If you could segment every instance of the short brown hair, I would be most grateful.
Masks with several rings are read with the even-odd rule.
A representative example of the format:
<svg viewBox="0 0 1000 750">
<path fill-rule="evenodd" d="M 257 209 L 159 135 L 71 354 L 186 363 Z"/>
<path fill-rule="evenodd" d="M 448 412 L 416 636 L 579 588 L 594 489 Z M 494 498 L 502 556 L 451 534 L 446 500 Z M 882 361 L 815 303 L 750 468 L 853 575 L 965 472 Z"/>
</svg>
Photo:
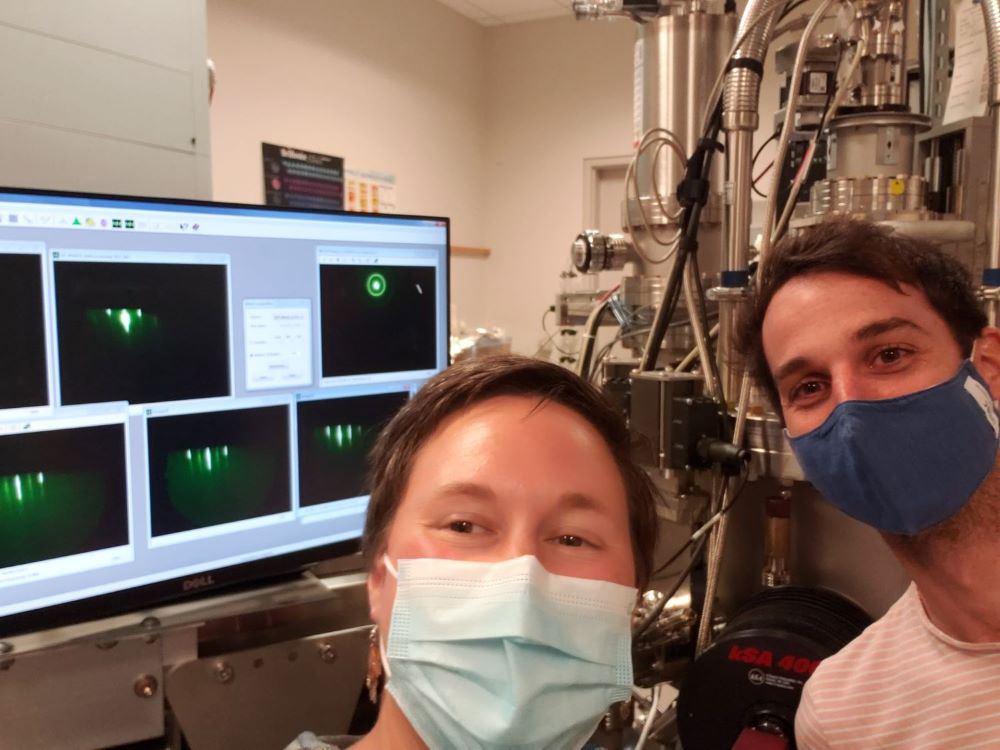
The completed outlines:
<svg viewBox="0 0 1000 750">
<path fill-rule="evenodd" d="M 625 488 L 637 585 L 641 588 L 647 584 L 651 572 L 657 533 L 654 490 L 650 479 L 631 457 L 628 431 L 621 417 L 608 403 L 596 388 L 565 368 L 545 361 L 514 355 L 504 355 L 458 363 L 429 380 L 386 426 L 377 439 L 370 456 L 370 499 L 361 548 L 370 561 L 385 545 L 385 538 L 405 490 L 416 454 L 446 418 L 475 404 L 497 396 L 512 395 L 536 397 L 542 402 L 555 402 L 572 410 L 588 421 L 604 439 L 621 474 Z"/>
<path fill-rule="evenodd" d="M 860 220 L 837 218 L 824 221 L 793 236 L 789 235 L 777 243 L 763 262 L 752 301 L 740 321 L 736 338 L 738 347 L 758 384 L 765 388 L 776 409 L 781 411 L 779 395 L 764 353 L 762 327 L 769 304 L 779 289 L 793 278 L 811 273 L 840 272 L 877 280 L 898 291 L 906 284 L 921 290 L 932 307 L 948 325 L 965 356 L 970 356 L 974 341 L 987 324 L 987 319 L 978 302 L 969 272 L 962 263 L 930 243 L 891 232 L 891 229 Z"/>
</svg>

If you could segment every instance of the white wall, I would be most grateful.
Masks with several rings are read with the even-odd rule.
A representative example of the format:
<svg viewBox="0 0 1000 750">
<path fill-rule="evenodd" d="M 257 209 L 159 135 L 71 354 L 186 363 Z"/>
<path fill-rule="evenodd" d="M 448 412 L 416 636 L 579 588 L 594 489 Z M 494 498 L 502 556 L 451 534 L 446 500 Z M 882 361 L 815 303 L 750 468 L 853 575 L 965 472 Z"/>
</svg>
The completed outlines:
<svg viewBox="0 0 1000 750">
<path fill-rule="evenodd" d="M 486 237 L 493 252 L 487 310 L 493 320 L 509 330 L 516 350 L 529 354 L 536 350 L 541 335 L 540 318 L 559 288 L 559 273 L 567 267 L 570 243 L 583 227 L 583 159 L 628 154 L 631 146 L 632 76 L 634 25 L 629 21 L 578 22 L 569 17 L 490 28 L 487 38 L 486 196 Z"/>
<path fill-rule="evenodd" d="M 218 69 L 218 86 L 211 111 L 215 200 L 262 203 L 261 141 L 343 156 L 348 167 L 388 172 L 396 175 L 399 212 L 451 216 L 453 245 L 484 246 L 484 173 L 482 167 L 485 113 L 485 28 L 432 0 L 232 0 L 208 0 L 208 50 Z M 474 324 L 487 322 L 480 306 L 489 260 L 457 257 L 452 263 L 453 301 L 459 315 Z"/>
<path fill-rule="evenodd" d="M 207 73 L 205 59 L 205 0 L 96 0 L 68 3 L 63 0 L 25 0 L 0 4 L 0 61 L 4 84 L 0 107 L 0 185 L 143 195 L 210 198 L 210 174 Z"/>
</svg>

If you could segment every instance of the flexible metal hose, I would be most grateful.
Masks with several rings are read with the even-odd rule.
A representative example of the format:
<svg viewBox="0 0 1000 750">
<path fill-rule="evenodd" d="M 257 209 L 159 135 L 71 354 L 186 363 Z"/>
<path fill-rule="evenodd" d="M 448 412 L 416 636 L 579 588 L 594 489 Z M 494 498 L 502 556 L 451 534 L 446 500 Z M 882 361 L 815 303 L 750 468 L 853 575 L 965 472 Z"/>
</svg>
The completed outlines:
<svg viewBox="0 0 1000 750">
<path fill-rule="evenodd" d="M 981 6 L 984 17 L 985 29 L 987 39 L 990 81 L 990 102 L 995 105 L 1000 105 L 1000 0 L 981 0 Z"/>
</svg>

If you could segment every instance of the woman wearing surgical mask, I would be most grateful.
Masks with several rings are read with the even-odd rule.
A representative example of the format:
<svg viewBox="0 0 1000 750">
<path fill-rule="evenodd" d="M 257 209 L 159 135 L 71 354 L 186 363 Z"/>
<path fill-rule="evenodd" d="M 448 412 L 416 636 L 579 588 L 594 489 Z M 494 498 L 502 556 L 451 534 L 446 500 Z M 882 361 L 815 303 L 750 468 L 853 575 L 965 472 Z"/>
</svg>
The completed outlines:
<svg viewBox="0 0 1000 750">
<path fill-rule="evenodd" d="M 610 705 L 628 698 L 632 686 L 630 616 L 638 591 L 649 577 L 655 540 L 654 495 L 646 475 L 630 460 L 628 434 L 621 418 L 591 386 L 559 366 L 521 357 L 497 357 L 456 365 L 428 382 L 383 431 L 372 453 L 372 490 L 363 543 L 369 562 L 368 589 L 374 632 L 367 680 L 373 694 L 383 685 L 378 718 L 372 731 L 352 746 L 357 750 L 427 748 L 543 748 L 574 750 L 583 746 Z"/>
</svg>

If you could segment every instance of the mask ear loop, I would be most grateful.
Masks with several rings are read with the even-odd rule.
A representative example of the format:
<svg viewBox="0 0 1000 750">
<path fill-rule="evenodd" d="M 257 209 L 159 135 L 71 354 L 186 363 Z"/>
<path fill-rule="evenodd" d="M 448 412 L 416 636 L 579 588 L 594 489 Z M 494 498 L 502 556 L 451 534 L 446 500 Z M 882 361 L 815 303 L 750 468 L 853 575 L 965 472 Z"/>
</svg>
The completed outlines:
<svg viewBox="0 0 1000 750">
<path fill-rule="evenodd" d="M 398 573 L 396 568 L 386 553 L 384 553 L 382 559 L 386 569 L 390 572 L 392 576 L 398 580 Z"/>
<path fill-rule="evenodd" d="M 384 640 L 380 631 L 377 638 L 379 655 L 386 684 L 391 678 L 391 672 L 385 652 Z M 398 580 L 398 574 L 397 570 L 385 552 L 382 559 L 387 570 L 394 578 Z"/>
</svg>

